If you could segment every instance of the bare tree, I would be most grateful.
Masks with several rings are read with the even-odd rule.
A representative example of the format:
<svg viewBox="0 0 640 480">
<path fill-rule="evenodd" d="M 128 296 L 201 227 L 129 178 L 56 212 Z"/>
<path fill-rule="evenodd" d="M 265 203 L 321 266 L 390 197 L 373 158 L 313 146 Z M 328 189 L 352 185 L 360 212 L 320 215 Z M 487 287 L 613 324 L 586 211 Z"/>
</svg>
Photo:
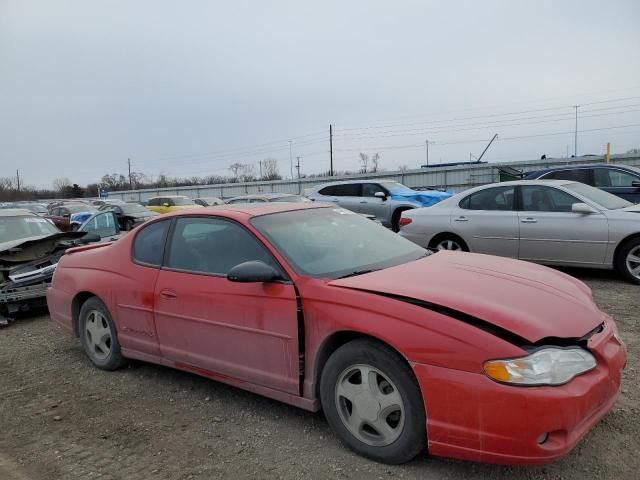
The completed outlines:
<svg viewBox="0 0 640 480">
<path fill-rule="evenodd" d="M 245 182 L 249 182 L 257 180 L 255 165 L 249 164 L 242 164 L 239 173 L 239 177 L 240 181 Z"/>
<path fill-rule="evenodd" d="M 239 180 L 239 175 L 242 170 L 244 166 L 243 164 L 239 163 L 235 163 L 231 165 L 230 164 L 229 169 L 233 174 L 233 178 L 237 181 Z"/>
<path fill-rule="evenodd" d="M 406 172 L 408 170 L 408 166 L 406 165 L 401 165 L 397 167 L 397 170 L 401 172 Z"/>
<path fill-rule="evenodd" d="M 56 178 L 53 182 L 53 187 L 55 191 L 60 192 L 71 186 L 71 181 L 66 177 L 58 177 L 60 178 Z"/>
<path fill-rule="evenodd" d="M 369 157 L 364 153 L 360 152 L 359 154 L 361 166 L 361 173 L 367 173 Z"/>
<path fill-rule="evenodd" d="M 375 153 L 372 157 L 371 159 L 372 163 L 372 167 L 371 171 L 375 173 L 376 172 L 377 172 L 379 168 L 379 164 L 381 157 L 379 153 Z"/>
<path fill-rule="evenodd" d="M 262 180 L 279 180 L 282 178 L 279 172 L 278 163 L 277 159 L 273 158 L 267 158 L 262 161 Z"/>
</svg>

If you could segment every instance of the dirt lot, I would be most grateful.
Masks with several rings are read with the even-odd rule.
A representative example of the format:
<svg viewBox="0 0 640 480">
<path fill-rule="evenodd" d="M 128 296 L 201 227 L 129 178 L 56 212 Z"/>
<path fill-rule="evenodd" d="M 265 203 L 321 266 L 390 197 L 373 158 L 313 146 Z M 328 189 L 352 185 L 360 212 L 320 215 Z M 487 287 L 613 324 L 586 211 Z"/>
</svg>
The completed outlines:
<svg viewBox="0 0 640 480">
<path fill-rule="evenodd" d="M 477 478 L 514 479 L 554 478 L 571 479 L 638 478 L 640 464 L 640 390 L 638 386 L 640 363 L 640 287 L 625 284 L 609 273 L 573 271 L 593 288 L 598 305 L 616 319 L 630 354 L 622 396 L 615 409 L 567 457 L 553 465 L 533 468 L 512 468 L 452 461 L 424 456 L 404 466 L 391 467 L 370 462 L 345 450 L 333 436 L 321 414 L 313 414 L 189 374 L 137 362 L 120 371 L 109 373 L 94 369 L 84 355 L 78 341 L 51 324 L 45 314 L 22 319 L 0 333 L 0 479 L 181 479 L 230 478 L 361 478 L 365 479 L 404 478 L 472 479 Z"/>
</svg>

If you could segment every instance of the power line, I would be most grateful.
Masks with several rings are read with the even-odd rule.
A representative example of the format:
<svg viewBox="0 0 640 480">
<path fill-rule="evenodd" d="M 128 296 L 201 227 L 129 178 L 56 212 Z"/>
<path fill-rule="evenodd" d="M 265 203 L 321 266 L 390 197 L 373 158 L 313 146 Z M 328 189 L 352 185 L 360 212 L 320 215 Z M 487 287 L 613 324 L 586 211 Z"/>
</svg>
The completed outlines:
<svg viewBox="0 0 640 480">
<path fill-rule="evenodd" d="M 561 106 L 551 107 L 516 111 L 500 113 L 488 114 L 473 116 L 448 119 L 440 119 L 425 121 L 375 126 L 369 126 L 345 128 L 341 128 L 340 131 L 368 130 L 373 129 L 391 128 L 440 123 L 488 118 L 516 115 L 573 108 L 573 105 L 563 105 Z M 634 96 L 587 103 L 582 103 L 583 106 L 610 103 L 635 99 L 640 99 L 640 96 Z"/>
</svg>

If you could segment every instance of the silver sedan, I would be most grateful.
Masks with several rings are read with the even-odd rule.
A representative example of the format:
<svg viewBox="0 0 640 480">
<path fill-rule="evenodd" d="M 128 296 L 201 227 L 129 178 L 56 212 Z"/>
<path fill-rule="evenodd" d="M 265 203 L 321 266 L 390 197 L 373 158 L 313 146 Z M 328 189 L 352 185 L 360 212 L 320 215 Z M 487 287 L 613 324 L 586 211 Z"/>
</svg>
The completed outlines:
<svg viewBox="0 0 640 480">
<path fill-rule="evenodd" d="M 550 265 L 616 269 L 629 281 L 640 284 L 640 206 L 585 184 L 559 180 L 532 180 L 491 184 L 467 190 L 428 208 L 410 210 L 402 213 L 400 235 L 426 248 L 469 251 L 515 258 Z"/>
</svg>

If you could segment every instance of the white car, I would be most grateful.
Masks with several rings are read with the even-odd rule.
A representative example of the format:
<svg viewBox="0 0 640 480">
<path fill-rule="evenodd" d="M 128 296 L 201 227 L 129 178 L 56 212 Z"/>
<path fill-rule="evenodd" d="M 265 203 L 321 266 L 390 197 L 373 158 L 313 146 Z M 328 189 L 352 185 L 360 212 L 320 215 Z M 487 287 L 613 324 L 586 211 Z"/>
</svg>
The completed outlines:
<svg viewBox="0 0 640 480">
<path fill-rule="evenodd" d="M 549 265 L 616 269 L 629 281 L 640 284 L 640 206 L 598 189 L 581 183 L 559 180 L 524 180 L 491 184 L 467 190 L 430 207 L 405 211 L 400 221 L 400 235 L 424 247 L 436 249 L 460 250 L 516 258 Z"/>
</svg>

